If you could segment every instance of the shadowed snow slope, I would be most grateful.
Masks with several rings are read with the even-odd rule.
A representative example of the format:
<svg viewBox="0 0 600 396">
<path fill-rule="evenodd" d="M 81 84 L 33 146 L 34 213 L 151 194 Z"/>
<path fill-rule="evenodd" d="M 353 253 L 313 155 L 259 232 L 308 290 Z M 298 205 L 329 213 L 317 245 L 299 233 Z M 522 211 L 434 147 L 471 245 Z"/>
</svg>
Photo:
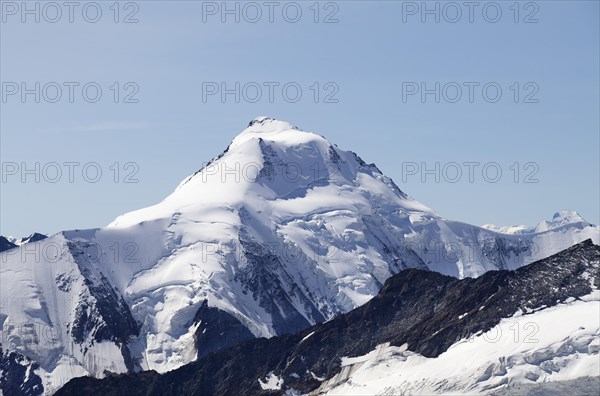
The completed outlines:
<svg viewBox="0 0 600 396">
<path fill-rule="evenodd" d="M 598 243 L 598 228 L 581 221 L 522 235 L 510 235 L 442 218 L 404 193 L 373 164 L 367 164 L 351 151 L 342 150 L 320 135 L 300 130 L 285 122 L 260 116 L 232 141 L 227 150 L 183 181 L 173 193 L 156 205 L 119 216 L 106 228 L 67 231 L 2 252 L 0 317 L 3 350 L 17 353 L 39 364 L 37 371 L 48 394 L 74 376 L 152 369 L 161 372 L 172 370 L 212 351 L 251 337 L 266 337 L 298 331 L 351 310 L 371 300 L 389 277 L 406 268 L 427 269 L 457 278 L 476 277 L 490 270 L 518 268 L 589 238 Z"/>
</svg>

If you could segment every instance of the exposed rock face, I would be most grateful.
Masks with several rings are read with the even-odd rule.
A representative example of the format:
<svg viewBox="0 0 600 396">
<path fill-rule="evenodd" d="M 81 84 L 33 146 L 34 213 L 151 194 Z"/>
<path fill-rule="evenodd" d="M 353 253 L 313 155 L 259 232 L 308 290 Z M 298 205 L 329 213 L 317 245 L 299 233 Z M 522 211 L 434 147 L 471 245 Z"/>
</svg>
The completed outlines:
<svg viewBox="0 0 600 396">
<path fill-rule="evenodd" d="M 21 238 L 19 244 L 22 244 L 32 242 L 36 242 L 47 238 L 47 235 L 46 235 L 36 232 L 27 237 Z"/>
<path fill-rule="evenodd" d="M 4 236 L 0 236 L 0 252 L 4 251 L 17 247 L 17 245 L 12 243 L 6 238 Z"/>
<path fill-rule="evenodd" d="M 198 353 L 198 357 L 203 357 L 211 353 L 237 344 L 243 341 L 254 338 L 253 334 L 237 319 L 224 311 L 210 307 L 206 302 L 202 304 L 195 317 L 194 324 L 198 326 L 195 335 L 195 343 Z"/>
<path fill-rule="evenodd" d="M 0 345 L 0 388 L 5 395 L 36 396 L 42 394 L 44 390 L 41 379 L 34 371 L 39 368 L 38 364 L 29 360 L 27 357 L 14 352 L 6 352 L 2 350 Z"/>
</svg>

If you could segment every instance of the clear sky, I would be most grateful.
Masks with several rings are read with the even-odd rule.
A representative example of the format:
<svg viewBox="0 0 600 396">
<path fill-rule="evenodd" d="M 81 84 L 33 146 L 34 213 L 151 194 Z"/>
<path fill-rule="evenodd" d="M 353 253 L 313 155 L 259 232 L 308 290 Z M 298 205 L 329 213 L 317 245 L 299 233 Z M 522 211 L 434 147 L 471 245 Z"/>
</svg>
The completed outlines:
<svg viewBox="0 0 600 396">
<path fill-rule="evenodd" d="M 0 121 L 2 170 L 0 235 L 24 236 L 34 231 L 52 233 L 67 229 L 105 226 L 119 214 L 161 201 L 184 178 L 221 152 L 255 115 L 269 115 L 323 135 L 342 148 L 356 151 L 366 162 L 374 162 L 407 193 L 447 218 L 478 224 L 491 223 L 498 225 L 533 224 L 564 208 L 575 210 L 592 223 L 599 223 L 599 65 L 599 1 L 479 2 L 427 2 L 428 14 L 422 2 L 376 1 L 301 2 L 226 3 L 232 14 L 225 12 L 222 2 L 178 1 L 98 2 L 76 2 L 72 8 L 29 2 L 30 15 L 20 2 L 3 1 L 0 46 L 2 93 Z M 215 89 L 234 89 L 239 82 L 239 104 L 231 92 L 223 98 Z M 296 101 L 296 89 L 303 93 Z"/>
</svg>

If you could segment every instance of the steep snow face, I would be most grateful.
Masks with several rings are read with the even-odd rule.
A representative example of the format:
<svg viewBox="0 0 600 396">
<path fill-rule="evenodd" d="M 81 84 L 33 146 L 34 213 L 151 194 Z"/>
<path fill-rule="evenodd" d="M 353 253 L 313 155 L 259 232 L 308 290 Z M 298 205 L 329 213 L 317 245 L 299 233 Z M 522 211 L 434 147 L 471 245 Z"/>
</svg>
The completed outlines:
<svg viewBox="0 0 600 396">
<path fill-rule="evenodd" d="M 405 211 L 432 214 L 431 210 L 406 196 L 373 165 L 367 165 L 352 152 L 340 150 L 321 136 L 308 132 L 301 131 L 285 122 L 263 117 L 252 120 L 249 127 L 235 138 L 224 153 L 210 162 L 198 172 L 184 180 L 175 191 L 160 204 L 120 216 L 108 227 L 123 227 L 150 220 L 171 217 L 176 213 L 193 217 L 212 215 L 230 217 L 223 213 L 230 209 L 238 211 L 245 205 L 248 209 L 269 210 L 260 214 L 272 220 L 286 216 L 316 211 L 324 212 L 330 209 L 346 210 L 374 206 L 368 199 L 373 197 L 383 204 L 389 201 L 396 210 L 399 203 Z"/>
<path fill-rule="evenodd" d="M 426 267 L 416 254 L 402 254 L 404 231 L 410 231 L 410 219 L 437 218 L 428 208 L 407 197 L 373 165 L 367 165 L 352 152 L 340 150 L 319 135 L 301 131 L 282 121 L 260 118 L 251 122 L 249 127 L 233 140 L 226 152 L 209 163 L 200 171 L 183 181 L 173 194 L 157 205 L 121 216 L 99 234 L 139 232 L 149 223 L 156 224 L 155 235 L 163 239 L 152 246 L 163 246 L 165 250 L 158 261 L 145 268 L 125 265 L 116 281 L 122 292 L 131 300 L 134 314 L 141 319 L 149 317 L 154 319 L 143 323 L 149 335 L 140 347 L 146 360 L 141 367 L 162 371 L 179 366 L 194 357 L 192 332 L 187 325 L 203 300 L 235 316 L 257 336 L 271 336 L 301 329 L 361 305 L 377 293 L 385 279 L 404 267 Z M 148 243 L 140 239 L 140 251 L 145 251 Z"/>
<path fill-rule="evenodd" d="M 3 252 L 0 256 L 1 267 L 0 274 L 0 325 L 2 329 L 2 349 L 8 353 L 14 352 L 35 362 L 35 368 L 27 375 L 39 377 L 45 391 L 51 393 L 74 376 L 89 375 L 102 377 L 106 371 L 121 373 L 134 367 L 128 363 L 131 358 L 126 345 L 130 337 L 137 334 L 137 326 L 124 300 L 118 296 L 106 279 L 96 268 L 95 261 L 89 254 L 87 241 L 68 240 L 64 235 L 58 234 L 37 242 L 29 242 L 20 247 Z"/>
<path fill-rule="evenodd" d="M 122 215 L 105 228 L 66 232 L 3 252 L 0 318 L 4 318 L 3 333 L 7 332 L 6 323 L 50 323 L 61 328 L 61 343 L 44 346 L 37 329 L 31 332 L 32 347 L 16 349 L 41 364 L 46 373 L 54 373 L 64 363 L 59 382 L 82 373 L 101 375 L 106 370 L 120 372 L 126 369 L 153 369 L 163 373 L 196 359 L 199 339 L 217 339 L 216 335 L 198 335 L 207 328 L 197 315 L 204 302 L 231 316 L 254 335 L 267 337 L 299 330 L 360 306 L 376 295 L 385 280 L 406 267 L 428 269 L 461 278 L 478 276 L 493 269 L 514 269 L 590 238 L 599 243 L 598 228 L 578 223 L 524 235 L 508 235 L 458 222 L 445 220 L 424 205 L 407 196 L 373 164 L 367 164 L 351 151 L 342 150 L 320 135 L 299 130 L 288 123 L 260 116 L 232 141 L 227 150 L 181 182 L 177 189 L 159 204 Z M 65 253 L 56 260 L 40 262 L 28 249 L 37 249 L 41 255 L 57 247 Z M 85 347 L 92 337 L 89 326 L 74 326 L 88 321 L 100 339 Z M 108 296 L 109 304 L 97 304 L 96 296 Z"/>
<path fill-rule="evenodd" d="M 486 333 L 457 342 L 446 352 L 435 358 L 427 358 L 399 347 L 382 345 L 368 354 L 360 357 L 342 358 L 342 372 L 322 385 L 319 394 L 336 395 L 380 395 L 445 394 L 452 393 L 491 394 L 508 386 L 565 381 L 590 377 L 600 377 L 600 293 L 598 289 L 592 294 L 581 299 L 526 315 L 520 313 L 511 318 L 506 319 Z"/>
<path fill-rule="evenodd" d="M 270 336 L 298 330 L 359 306 L 375 295 L 387 278 L 405 268 L 426 268 L 458 277 L 477 276 L 492 269 L 513 269 L 554 253 L 590 237 L 598 243 L 598 230 L 590 227 L 575 227 L 544 234 L 531 234 L 526 237 L 502 235 L 462 223 L 444 220 L 424 205 L 408 197 L 374 165 L 368 165 L 352 152 L 342 150 L 319 135 L 302 131 L 286 122 L 260 116 L 230 143 L 226 151 L 180 183 L 177 189 L 161 203 L 119 217 L 99 234 L 112 238 L 113 233 L 152 233 L 152 238 L 136 240 L 140 251 L 150 251 L 162 246 L 158 261 L 147 260 L 144 267 L 124 263 L 116 282 L 121 291 L 131 302 L 134 315 L 144 322 L 145 339 L 133 348 L 143 356 L 142 367 L 159 371 L 172 369 L 194 358 L 194 328 L 189 325 L 202 300 L 234 316 L 256 336 Z"/>
</svg>

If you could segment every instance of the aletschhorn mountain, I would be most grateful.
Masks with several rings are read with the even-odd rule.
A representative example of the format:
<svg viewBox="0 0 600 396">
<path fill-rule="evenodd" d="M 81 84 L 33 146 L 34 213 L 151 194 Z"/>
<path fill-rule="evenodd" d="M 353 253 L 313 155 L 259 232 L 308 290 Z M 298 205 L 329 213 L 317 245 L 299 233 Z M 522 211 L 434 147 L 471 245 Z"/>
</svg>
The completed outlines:
<svg viewBox="0 0 600 396">
<path fill-rule="evenodd" d="M 522 233 L 503 233 L 492 227 L 485 228 L 445 219 L 407 195 L 374 165 L 365 163 L 357 154 L 341 149 L 318 134 L 302 131 L 288 123 L 261 116 L 235 137 L 225 151 L 181 182 L 174 192 L 156 205 L 119 216 L 108 226 L 95 229 L 66 231 L 2 251 L 0 258 L 0 316 L 2 352 L 0 387 L 20 394 L 13 378 L 27 378 L 26 394 L 53 393 L 73 377 L 153 370 L 164 373 L 247 339 L 294 333 L 344 314 L 372 300 L 391 276 L 409 268 L 432 272 L 458 279 L 480 276 L 492 270 L 513 270 L 589 239 L 599 244 L 599 229 L 570 212 L 560 212 L 548 226 Z"/>
</svg>

